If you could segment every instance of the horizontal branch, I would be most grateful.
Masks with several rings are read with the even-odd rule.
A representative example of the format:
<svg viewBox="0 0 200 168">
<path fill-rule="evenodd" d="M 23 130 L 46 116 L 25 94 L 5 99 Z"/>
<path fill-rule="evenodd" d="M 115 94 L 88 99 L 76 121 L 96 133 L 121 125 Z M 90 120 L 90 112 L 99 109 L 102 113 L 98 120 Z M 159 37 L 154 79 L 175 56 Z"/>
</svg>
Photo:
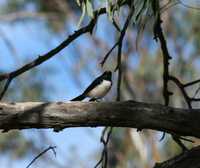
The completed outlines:
<svg viewBox="0 0 200 168">
<path fill-rule="evenodd" d="M 70 127 L 87 127 L 102 126 L 125 127 L 129 127 L 141 129 L 152 129 L 172 133 L 176 133 L 180 135 L 188 136 L 192 136 L 200 138 L 200 109 L 190 110 L 177 108 L 167 107 L 162 105 L 156 104 L 150 104 L 138 102 L 130 101 L 123 102 L 75 102 L 61 103 L 63 102 L 53 103 L 34 102 L 14 103 L 0 103 L 0 129 L 8 130 L 13 129 L 42 128 L 52 128 L 56 129 Z"/>
</svg>

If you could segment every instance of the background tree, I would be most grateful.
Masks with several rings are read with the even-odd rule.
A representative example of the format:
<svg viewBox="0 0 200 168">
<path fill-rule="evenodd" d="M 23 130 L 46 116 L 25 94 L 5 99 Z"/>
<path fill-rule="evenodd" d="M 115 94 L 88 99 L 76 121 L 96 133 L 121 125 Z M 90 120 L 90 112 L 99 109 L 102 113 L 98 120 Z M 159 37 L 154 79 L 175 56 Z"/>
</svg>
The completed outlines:
<svg viewBox="0 0 200 168">
<path fill-rule="evenodd" d="M 77 1 L 80 3 L 70 0 L 39 0 L 31 1 L 33 0 L 19 1 L 9 0 L 2 2 L 1 6 L 2 10 L 0 18 L 1 22 L 0 31 L 2 47 L 1 62 L 1 73 L 14 70 L 40 55 L 53 48 L 74 31 L 78 27 L 86 26 L 95 16 L 93 11 L 106 6 L 107 15 L 99 16 L 97 24 L 93 30 L 92 35 L 83 36 L 76 41 L 71 45 L 60 52 L 52 59 L 45 63 L 13 80 L 4 97 L 4 100 L 15 101 L 66 101 L 77 95 L 102 70 L 101 63 L 107 53 L 117 41 L 127 17 L 131 5 L 129 1 Z M 121 100 L 133 99 L 139 101 L 164 104 L 164 99 L 162 94 L 163 84 L 162 74 L 163 72 L 163 54 L 158 43 L 154 41 L 154 24 L 156 19 L 153 4 L 157 1 L 144 1 L 134 0 L 134 12 L 130 23 L 123 41 L 121 70 L 122 74 L 121 87 Z M 200 28 L 198 23 L 199 13 L 198 7 L 193 9 L 194 3 L 187 4 L 183 1 L 168 0 L 163 0 L 155 10 L 160 12 L 163 21 L 162 25 L 168 45 L 169 52 L 171 57 L 169 73 L 178 78 L 181 82 L 186 83 L 199 78 L 198 57 L 199 40 L 198 36 Z M 138 134 L 134 129 L 125 129 L 115 128 L 110 139 L 110 144 L 108 148 L 109 156 L 109 167 L 152 167 L 156 162 L 165 160 L 181 152 L 180 148 L 176 145 L 169 135 L 161 142 L 158 141 L 162 134 L 154 131 L 143 131 Z M 40 133 L 33 131 L 25 132 L 16 132 L 11 131 L 6 134 L 2 134 L 2 151 L 7 151 L 11 156 L 16 148 L 15 156 L 30 160 L 29 155 L 33 156 L 32 151 L 39 153 L 39 150 L 48 144 L 53 144 L 57 141 L 50 131 L 42 131 Z M 47 155 L 46 159 L 51 160 L 51 167 L 60 167 L 68 165 L 83 167 L 94 166 L 99 157 L 91 157 L 92 153 L 101 153 L 101 149 L 92 148 L 88 149 L 89 153 L 88 157 L 81 160 L 81 156 L 79 162 L 72 160 L 76 155 L 84 155 L 84 152 L 76 151 L 81 146 L 77 146 L 67 149 L 74 156 L 71 158 L 65 153 L 60 161 Z M 178 87 L 171 80 L 168 84 L 169 91 L 174 93 L 170 98 L 169 106 L 180 107 L 188 108 L 183 96 Z M 109 69 L 114 70 L 119 61 L 117 46 L 105 62 L 103 69 Z M 97 143 L 93 146 L 100 145 L 96 134 L 100 133 L 101 129 L 93 130 L 87 129 L 77 133 L 79 137 L 84 132 Z M 115 100 L 117 87 L 118 73 L 116 72 L 113 80 L 116 81 L 111 92 L 106 98 L 108 100 Z M 188 95 L 198 98 L 198 84 L 187 88 Z M 187 143 L 188 147 L 196 146 L 200 143 L 195 139 L 195 144 Z M 47 143 L 38 143 L 38 140 L 46 138 Z M 32 134 L 37 134 L 36 139 L 32 138 Z M 198 107 L 198 103 L 193 103 L 193 107 Z M 67 134 L 67 130 L 58 134 Z M 1 82 L 2 89 L 6 83 Z M 121 7 L 123 3 L 129 4 Z M 67 162 L 63 161 L 67 156 Z M 118 5 L 113 7 L 113 3 Z"/>
</svg>

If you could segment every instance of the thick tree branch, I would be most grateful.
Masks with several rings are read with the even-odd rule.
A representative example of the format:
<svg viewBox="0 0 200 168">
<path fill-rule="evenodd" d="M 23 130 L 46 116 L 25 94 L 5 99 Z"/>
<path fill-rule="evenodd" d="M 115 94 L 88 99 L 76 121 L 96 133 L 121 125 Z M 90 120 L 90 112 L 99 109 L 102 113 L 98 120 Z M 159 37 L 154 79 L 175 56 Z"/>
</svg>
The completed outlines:
<svg viewBox="0 0 200 168">
<path fill-rule="evenodd" d="M 143 129 L 151 129 L 173 133 L 186 136 L 192 136 L 200 138 L 200 109 L 184 109 L 168 107 L 162 105 L 154 104 L 141 103 L 132 101 L 127 101 L 125 102 L 100 102 L 98 103 L 94 102 L 52 103 L 33 102 L 15 103 L 0 103 L 0 129 L 6 129 L 4 130 L 15 129 L 40 128 L 54 128 L 54 129 L 70 127 L 85 127 L 102 126 L 125 127 L 129 127 Z"/>
<path fill-rule="evenodd" d="M 186 151 L 175 157 L 173 157 L 173 158 L 162 163 L 155 163 L 157 164 L 153 167 L 156 168 L 196 168 L 200 167 L 200 146 L 198 146 L 188 151 Z"/>
</svg>

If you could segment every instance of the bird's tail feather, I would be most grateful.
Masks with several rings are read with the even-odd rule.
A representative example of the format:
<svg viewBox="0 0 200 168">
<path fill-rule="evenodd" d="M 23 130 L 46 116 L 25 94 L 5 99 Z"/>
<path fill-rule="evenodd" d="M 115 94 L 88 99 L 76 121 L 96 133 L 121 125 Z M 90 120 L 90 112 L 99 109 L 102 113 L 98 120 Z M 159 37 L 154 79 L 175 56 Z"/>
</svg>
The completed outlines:
<svg viewBox="0 0 200 168">
<path fill-rule="evenodd" d="M 83 94 L 80 95 L 72 99 L 71 101 L 80 101 L 84 99 L 85 97 L 85 95 Z"/>
</svg>

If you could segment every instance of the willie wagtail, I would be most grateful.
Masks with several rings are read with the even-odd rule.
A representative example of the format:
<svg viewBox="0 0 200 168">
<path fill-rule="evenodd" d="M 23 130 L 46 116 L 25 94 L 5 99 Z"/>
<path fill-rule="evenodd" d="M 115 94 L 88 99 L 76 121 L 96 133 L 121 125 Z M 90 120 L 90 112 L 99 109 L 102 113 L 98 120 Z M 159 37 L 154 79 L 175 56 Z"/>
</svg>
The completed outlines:
<svg viewBox="0 0 200 168">
<path fill-rule="evenodd" d="M 110 89 L 112 85 L 112 72 L 110 71 L 105 71 L 102 75 L 96 78 L 87 88 L 82 94 L 77 97 L 76 97 L 70 101 L 80 101 L 86 98 L 87 97 L 92 98 L 94 100 L 102 98 L 107 94 Z"/>
</svg>

